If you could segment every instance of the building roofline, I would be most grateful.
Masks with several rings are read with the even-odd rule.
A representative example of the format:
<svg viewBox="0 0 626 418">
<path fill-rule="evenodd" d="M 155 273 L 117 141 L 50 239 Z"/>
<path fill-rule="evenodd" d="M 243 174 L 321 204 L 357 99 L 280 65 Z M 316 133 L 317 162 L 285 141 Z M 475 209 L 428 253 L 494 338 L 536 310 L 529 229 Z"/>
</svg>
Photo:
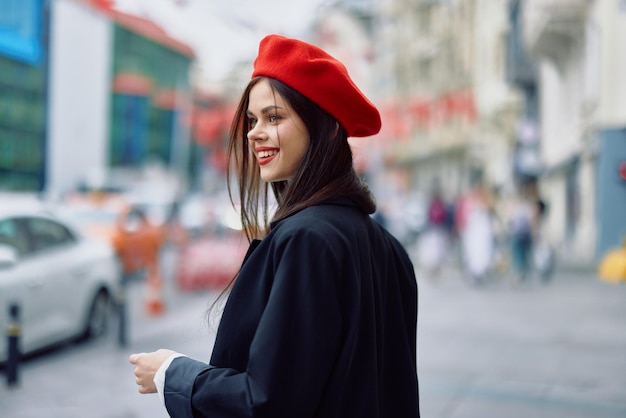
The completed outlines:
<svg viewBox="0 0 626 418">
<path fill-rule="evenodd" d="M 196 59 L 196 55 L 192 47 L 185 43 L 176 39 L 168 34 L 163 28 L 147 18 L 142 17 L 123 12 L 115 9 L 112 1 L 108 0 L 73 0 L 79 3 L 85 4 L 104 14 L 117 24 L 131 31 L 178 52 L 192 59 Z"/>
</svg>

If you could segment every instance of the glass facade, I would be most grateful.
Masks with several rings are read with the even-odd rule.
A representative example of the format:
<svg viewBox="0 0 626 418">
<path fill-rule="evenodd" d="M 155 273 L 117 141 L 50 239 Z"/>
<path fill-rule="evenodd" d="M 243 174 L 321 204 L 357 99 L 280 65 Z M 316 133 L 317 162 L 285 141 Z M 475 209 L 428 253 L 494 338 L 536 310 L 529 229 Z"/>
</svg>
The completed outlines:
<svg viewBox="0 0 626 418">
<path fill-rule="evenodd" d="M 191 59 L 185 55 L 117 24 L 114 30 L 113 78 L 121 74 L 130 74 L 149 81 L 149 91 L 134 91 L 131 84 L 129 91 L 119 90 L 113 93 L 111 112 L 110 148 L 109 159 L 111 167 L 127 167 L 138 166 L 148 161 L 157 160 L 168 167 L 172 162 L 172 150 L 176 125 L 176 103 L 172 100 L 161 104 L 155 99 L 161 92 L 189 90 L 189 68 Z"/>
<path fill-rule="evenodd" d="M 148 154 L 168 164 L 172 163 L 172 149 L 173 128 L 175 125 L 175 112 L 170 109 L 164 109 L 153 107 L 150 112 L 150 117 L 149 121 L 150 125 L 147 150 Z"/>
<path fill-rule="evenodd" d="M 110 166 L 132 166 L 139 165 L 143 161 L 146 154 L 148 134 L 147 133 L 149 110 L 149 98 L 144 96 L 123 94 L 114 94 L 112 100 L 111 125 L 109 146 Z"/>
<path fill-rule="evenodd" d="M 47 129 L 48 109 L 48 64 L 49 10 L 51 2 L 47 0 L 0 0 L 0 112 L 0 190 L 42 192 L 46 186 L 48 135 Z M 138 167 L 149 161 L 158 160 L 171 167 L 177 120 L 177 92 L 186 94 L 190 92 L 189 70 L 191 62 L 191 54 L 172 46 L 167 39 L 160 43 L 112 21 L 114 33 L 112 79 L 121 74 L 135 75 L 148 82 L 141 92 L 130 89 L 112 89 L 109 116 L 108 158 L 110 167 Z M 188 171 L 191 167 L 176 167 Z M 166 100 L 156 100 L 163 96 Z"/>
<path fill-rule="evenodd" d="M 47 27 L 48 17 L 47 8 L 39 1 L 13 2 L 0 2 L 0 6 L 13 6 L 13 13 L 3 13 L 9 10 L 4 8 L 0 22 L 0 190 L 23 191 L 41 191 L 45 186 L 47 106 L 47 63 L 43 52 L 47 47 L 48 32 Z M 24 33 L 23 28 L 31 28 Z M 32 26 L 38 26 L 37 31 Z"/>
</svg>

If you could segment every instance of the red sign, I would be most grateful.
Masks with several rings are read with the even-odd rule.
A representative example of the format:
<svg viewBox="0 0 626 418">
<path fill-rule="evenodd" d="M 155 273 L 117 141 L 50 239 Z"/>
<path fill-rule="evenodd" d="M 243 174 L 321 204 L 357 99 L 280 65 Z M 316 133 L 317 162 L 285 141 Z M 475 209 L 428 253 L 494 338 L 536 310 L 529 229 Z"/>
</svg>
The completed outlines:
<svg viewBox="0 0 626 418">
<path fill-rule="evenodd" d="M 623 180 L 626 180 L 626 160 L 619 165 L 619 166 L 618 170 L 619 174 Z"/>
</svg>

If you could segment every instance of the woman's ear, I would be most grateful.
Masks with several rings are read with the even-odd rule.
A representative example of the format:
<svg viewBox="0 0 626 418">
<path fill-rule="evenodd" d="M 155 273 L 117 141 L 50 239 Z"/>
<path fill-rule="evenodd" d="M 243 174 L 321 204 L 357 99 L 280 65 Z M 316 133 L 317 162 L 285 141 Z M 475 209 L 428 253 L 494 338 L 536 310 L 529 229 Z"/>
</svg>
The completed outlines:
<svg viewBox="0 0 626 418">
<path fill-rule="evenodd" d="M 340 133 L 341 133 L 342 127 L 340 123 L 336 121 L 335 124 L 335 133 L 334 131 L 335 135 L 336 135 Z"/>
</svg>

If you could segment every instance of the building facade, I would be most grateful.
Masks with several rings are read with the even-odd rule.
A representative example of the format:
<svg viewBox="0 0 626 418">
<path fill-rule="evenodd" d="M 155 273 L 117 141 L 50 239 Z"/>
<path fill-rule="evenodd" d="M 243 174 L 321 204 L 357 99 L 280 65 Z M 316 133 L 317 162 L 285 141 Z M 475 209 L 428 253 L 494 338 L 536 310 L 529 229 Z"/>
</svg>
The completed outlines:
<svg viewBox="0 0 626 418">
<path fill-rule="evenodd" d="M 106 171 L 108 157 L 106 146 L 108 140 L 109 124 L 108 110 L 110 101 L 110 82 L 112 26 L 108 17 L 87 3 L 70 0 L 56 0 L 51 3 L 49 86 L 50 93 L 48 100 L 49 115 L 46 158 L 47 162 L 45 190 L 48 195 L 56 196 L 75 188 L 81 183 L 97 183 Z"/>
<path fill-rule="evenodd" d="M 1 1 L 3 16 L 0 33 L 0 183 L 0 189 L 41 192 L 56 196 L 83 186 L 93 187 L 102 186 L 111 173 L 119 171 L 136 171 L 147 165 L 157 163 L 185 180 L 195 174 L 191 156 L 194 145 L 191 140 L 192 87 L 190 83 L 190 68 L 195 59 L 194 52 L 186 45 L 169 36 L 164 30 L 147 20 L 116 11 L 109 0 L 27 0 L 22 2 Z"/>
<path fill-rule="evenodd" d="M 626 83 L 622 75 L 626 69 L 624 42 L 626 38 L 626 8 L 623 1 L 615 0 L 525 0 L 523 4 L 523 38 L 525 46 L 537 64 L 539 71 L 539 133 L 542 165 L 540 183 L 543 194 L 549 197 L 547 231 L 552 242 L 557 243 L 562 262 L 592 265 L 609 249 L 618 246 L 626 233 L 626 185 L 619 173 L 620 162 L 626 161 Z"/>
<path fill-rule="evenodd" d="M 452 199 L 468 186 L 469 172 L 480 172 L 492 187 L 507 187 L 511 181 L 510 159 L 516 120 L 515 116 L 520 103 L 519 94 L 506 83 L 505 72 L 506 68 L 505 43 L 508 27 L 505 3 L 476 0 L 464 0 L 453 2 L 431 1 L 388 0 L 376 4 L 374 26 L 377 32 L 374 37 L 376 88 L 383 113 L 384 130 L 381 135 L 392 144 L 386 158 L 393 166 L 400 167 L 410 173 L 410 187 L 427 192 L 434 183 L 441 184 L 447 197 Z"/>
<path fill-rule="evenodd" d="M 48 71 L 49 3 L 44 0 L 25 0 L 20 2 L 5 0 L 0 0 L 0 8 L 3 17 L 0 21 L 0 190 L 25 190 L 39 192 L 44 189 L 47 178 L 46 174 L 47 164 L 46 153 L 49 143 L 47 139 L 48 131 L 47 123 L 48 117 Z"/>
</svg>

